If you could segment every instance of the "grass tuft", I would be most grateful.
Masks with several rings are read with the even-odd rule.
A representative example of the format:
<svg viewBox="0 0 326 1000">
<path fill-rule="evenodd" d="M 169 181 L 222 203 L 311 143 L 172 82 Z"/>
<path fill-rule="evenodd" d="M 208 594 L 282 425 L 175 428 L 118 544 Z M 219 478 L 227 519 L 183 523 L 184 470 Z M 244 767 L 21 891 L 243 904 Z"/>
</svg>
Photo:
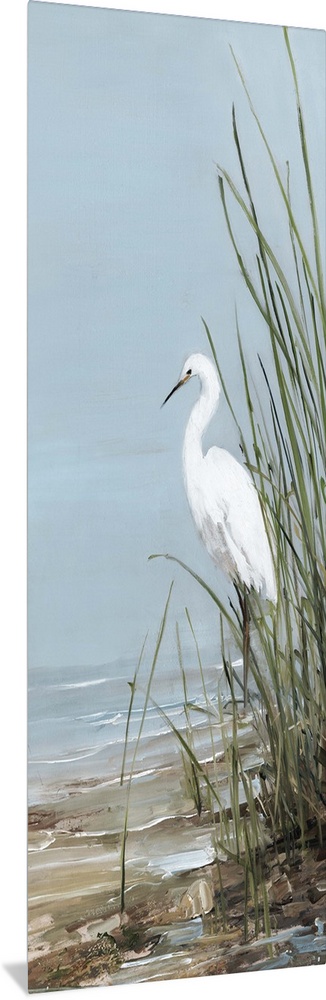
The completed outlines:
<svg viewBox="0 0 326 1000">
<path fill-rule="evenodd" d="M 264 322 L 265 344 L 269 344 L 271 360 L 269 368 L 258 355 L 256 369 L 262 373 L 265 390 L 263 400 L 257 395 L 243 347 L 239 320 L 236 316 L 236 332 L 250 432 L 246 441 L 218 361 L 213 337 L 204 318 L 204 327 L 225 397 L 236 426 L 245 463 L 258 492 L 273 555 L 278 597 L 276 607 L 270 606 L 257 594 L 248 594 L 251 628 L 249 713 L 244 721 L 239 714 L 239 693 L 243 685 L 232 662 L 225 633 L 242 653 L 241 620 L 231 601 L 226 607 L 209 585 L 194 570 L 172 555 L 159 556 L 177 563 L 205 591 L 219 613 L 221 626 L 221 659 L 229 690 L 230 714 L 218 688 L 215 698 L 209 698 L 199 648 L 188 609 L 185 613 L 194 642 L 202 688 L 201 705 L 190 703 L 178 625 L 176 629 L 177 653 L 184 691 L 185 730 L 178 729 L 165 711 L 152 700 L 151 685 L 170 600 L 170 591 L 163 618 L 145 698 L 142 719 L 129 779 L 128 798 L 121 856 L 122 872 L 121 905 L 123 910 L 128 807 L 133 768 L 147 705 L 153 703 L 175 736 L 198 817 L 209 816 L 218 867 L 221 905 L 215 911 L 225 930 L 227 922 L 222 876 L 223 860 L 231 859 L 242 868 L 244 876 L 244 938 L 249 936 L 249 912 L 253 917 L 255 933 L 271 933 L 268 892 L 264 867 L 266 845 L 274 844 L 276 861 L 280 843 L 290 862 L 296 841 L 303 847 L 312 824 L 320 841 L 326 818 L 326 450 L 326 309 L 317 209 L 313 188 L 304 120 L 295 65 L 288 30 L 283 31 L 294 88 L 299 136 L 306 188 L 302 193 L 309 207 L 305 240 L 314 249 L 310 258 L 297 223 L 291 196 L 291 174 L 289 162 L 285 166 L 285 182 L 251 99 L 247 84 L 233 52 L 233 57 L 269 162 L 287 220 L 289 274 L 285 270 L 260 222 L 234 106 L 232 110 L 232 131 L 242 184 L 239 188 L 224 167 L 218 166 L 219 192 L 227 230 L 246 289 Z M 256 273 L 251 272 L 234 233 L 229 206 L 230 200 L 247 222 L 249 243 L 254 237 L 256 248 Z M 196 721 L 207 718 L 209 748 L 206 759 L 200 759 L 196 749 Z M 254 733 L 255 747 L 261 758 L 260 770 L 245 758 L 250 725 Z M 221 744 L 224 776 L 229 790 L 228 802 L 221 776 Z"/>
</svg>

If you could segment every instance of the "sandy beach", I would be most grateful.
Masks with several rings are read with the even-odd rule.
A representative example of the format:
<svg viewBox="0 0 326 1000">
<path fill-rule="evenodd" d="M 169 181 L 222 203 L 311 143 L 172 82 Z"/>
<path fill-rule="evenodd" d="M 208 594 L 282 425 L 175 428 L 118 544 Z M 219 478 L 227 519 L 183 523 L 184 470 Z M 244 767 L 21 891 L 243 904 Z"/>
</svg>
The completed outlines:
<svg viewBox="0 0 326 1000">
<path fill-rule="evenodd" d="M 316 826 L 311 825 L 310 840 L 303 851 L 294 846 L 290 858 L 281 843 L 276 850 L 266 843 L 262 867 L 268 892 L 271 934 L 266 936 L 263 911 L 256 912 L 253 900 L 246 896 L 243 866 L 228 859 L 217 862 L 213 844 L 211 817 L 203 812 L 199 817 L 187 792 L 183 772 L 178 763 L 162 772 L 136 776 L 126 855 L 125 913 L 120 912 L 121 844 L 127 785 L 121 787 L 119 781 L 86 780 L 53 789 L 53 799 L 29 809 L 29 990 L 60 990 L 68 987 L 140 982 L 191 977 L 266 968 L 326 963 L 326 850 L 319 846 Z M 162 776 L 171 807 L 162 819 Z"/>
</svg>

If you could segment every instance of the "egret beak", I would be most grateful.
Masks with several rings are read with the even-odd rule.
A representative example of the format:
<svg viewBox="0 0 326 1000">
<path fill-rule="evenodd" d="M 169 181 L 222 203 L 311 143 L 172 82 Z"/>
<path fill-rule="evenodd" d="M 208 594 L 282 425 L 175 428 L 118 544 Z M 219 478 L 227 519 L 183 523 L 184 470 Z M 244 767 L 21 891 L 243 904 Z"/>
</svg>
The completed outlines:
<svg viewBox="0 0 326 1000">
<path fill-rule="evenodd" d="M 178 389 L 189 380 L 190 376 L 191 375 L 185 375 L 185 377 L 178 382 L 167 396 L 163 403 L 162 404 L 161 409 L 165 404 L 177 390 Z"/>
</svg>

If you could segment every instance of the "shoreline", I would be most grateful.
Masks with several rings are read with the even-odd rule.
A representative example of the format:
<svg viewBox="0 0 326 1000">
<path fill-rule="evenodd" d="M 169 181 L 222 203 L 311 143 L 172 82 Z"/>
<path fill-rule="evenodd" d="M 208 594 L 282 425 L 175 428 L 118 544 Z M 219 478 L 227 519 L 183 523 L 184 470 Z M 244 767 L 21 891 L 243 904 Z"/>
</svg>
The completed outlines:
<svg viewBox="0 0 326 1000">
<path fill-rule="evenodd" d="M 173 815 L 153 818 L 148 827 L 136 822 L 144 807 L 135 792 L 133 827 L 127 839 L 125 913 L 120 914 L 120 858 L 126 788 L 117 787 L 109 804 L 107 797 L 108 783 L 96 778 L 73 785 L 62 798 L 29 809 L 29 991 L 71 988 L 78 986 L 129 983 L 158 979 L 171 979 L 284 966 L 326 963 L 326 849 L 317 843 L 315 830 L 311 829 L 311 843 L 304 852 L 295 847 L 290 864 L 281 844 L 276 859 L 274 847 L 266 846 L 263 865 L 269 900 L 271 940 L 267 938 L 262 907 L 258 912 L 245 887 L 243 866 L 231 860 L 217 862 L 210 847 L 212 826 L 205 814 L 199 818 L 191 803 L 180 802 L 180 767 L 172 769 L 172 789 L 179 790 L 179 810 Z M 148 801 L 153 793 L 150 781 Z"/>
</svg>

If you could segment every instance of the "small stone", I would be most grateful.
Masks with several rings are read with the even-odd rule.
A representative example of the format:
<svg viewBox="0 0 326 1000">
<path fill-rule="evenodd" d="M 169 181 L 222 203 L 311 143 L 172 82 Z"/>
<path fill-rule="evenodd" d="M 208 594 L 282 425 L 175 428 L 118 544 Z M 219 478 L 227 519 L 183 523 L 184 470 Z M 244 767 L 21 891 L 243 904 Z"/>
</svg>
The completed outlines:
<svg viewBox="0 0 326 1000">
<path fill-rule="evenodd" d="M 182 913 L 185 919 L 191 919 L 208 913 L 213 909 L 214 903 L 214 899 L 211 884 L 205 879 L 201 878 L 194 881 L 183 895 L 180 901 L 179 912 Z"/>
<path fill-rule="evenodd" d="M 315 885 L 310 887 L 308 891 L 308 898 L 312 903 L 316 903 L 320 899 L 326 894 L 326 881 L 321 881 Z"/>
<path fill-rule="evenodd" d="M 292 887 L 285 873 L 274 879 L 268 893 L 271 901 L 278 904 L 284 904 L 292 900 Z"/>
</svg>

